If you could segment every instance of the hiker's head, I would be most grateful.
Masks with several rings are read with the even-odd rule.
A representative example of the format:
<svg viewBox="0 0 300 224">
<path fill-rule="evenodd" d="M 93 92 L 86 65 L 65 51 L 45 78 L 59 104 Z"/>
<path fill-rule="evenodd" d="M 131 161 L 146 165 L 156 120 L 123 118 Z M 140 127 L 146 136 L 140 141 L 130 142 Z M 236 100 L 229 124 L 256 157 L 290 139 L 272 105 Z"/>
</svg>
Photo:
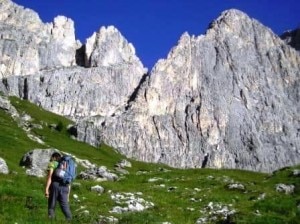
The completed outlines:
<svg viewBox="0 0 300 224">
<path fill-rule="evenodd" d="M 61 156 L 58 152 L 54 152 L 51 157 L 51 161 L 59 161 L 61 157 Z"/>
</svg>

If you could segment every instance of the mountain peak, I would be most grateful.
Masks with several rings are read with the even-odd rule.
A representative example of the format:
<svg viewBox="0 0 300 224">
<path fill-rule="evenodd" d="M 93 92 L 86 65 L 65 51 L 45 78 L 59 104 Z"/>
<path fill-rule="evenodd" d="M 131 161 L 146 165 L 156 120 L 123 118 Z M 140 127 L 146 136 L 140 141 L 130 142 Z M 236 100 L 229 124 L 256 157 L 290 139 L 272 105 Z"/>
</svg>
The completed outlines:
<svg viewBox="0 0 300 224">
<path fill-rule="evenodd" d="M 231 9 L 229 10 L 223 11 L 219 17 L 210 24 L 207 33 L 213 32 L 222 33 L 226 32 L 227 33 L 232 33 L 238 35 L 247 35 L 255 29 L 257 28 L 262 32 L 269 32 L 274 33 L 269 28 L 265 26 L 255 19 L 254 19 L 250 17 L 245 13 L 239 10 L 235 9 Z"/>
<path fill-rule="evenodd" d="M 86 46 L 86 57 L 88 61 L 87 63 L 88 67 L 108 66 L 125 64 L 130 63 L 135 63 L 139 68 L 143 69 L 143 65 L 135 54 L 135 49 L 133 45 L 127 41 L 123 35 L 122 35 L 118 29 L 113 26 L 107 26 L 109 27 L 102 26 L 97 33 L 94 33 L 91 37 L 87 39 Z"/>
<path fill-rule="evenodd" d="M 246 21 L 250 21 L 251 19 L 247 14 L 237 9 L 231 9 L 223 11 L 219 17 L 211 23 L 210 27 L 212 28 L 220 24 L 224 23 L 230 26 L 233 26 L 239 23 Z"/>
</svg>

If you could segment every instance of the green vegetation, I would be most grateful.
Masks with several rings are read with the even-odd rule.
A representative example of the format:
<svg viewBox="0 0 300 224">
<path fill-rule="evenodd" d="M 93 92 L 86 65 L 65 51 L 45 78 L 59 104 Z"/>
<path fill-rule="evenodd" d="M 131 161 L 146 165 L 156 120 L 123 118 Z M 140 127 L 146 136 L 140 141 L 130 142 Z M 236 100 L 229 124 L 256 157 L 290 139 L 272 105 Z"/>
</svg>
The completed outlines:
<svg viewBox="0 0 300 224">
<path fill-rule="evenodd" d="M 171 168 L 161 164 L 143 163 L 127 159 L 132 163 L 132 168 L 128 168 L 129 174 L 123 176 L 118 182 L 97 182 L 77 179 L 72 187 L 70 203 L 74 218 L 73 223 L 98 223 L 101 216 L 115 216 L 121 224 L 140 224 L 151 223 L 156 224 L 166 222 L 174 224 L 193 224 L 201 217 L 209 217 L 210 205 L 226 206 L 231 210 L 236 210 L 225 222 L 221 217 L 206 223 L 300 223 L 300 177 L 291 175 L 294 169 L 300 169 L 300 166 L 286 168 L 278 171 L 271 175 L 238 170 L 191 169 L 185 170 Z M 67 119 L 46 111 L 28 102 L 11 97 L 11 101 L 20 114 L 29 114 L 33 119 L 31 123 L 33 128 L 32 133 L 44 141 L 46 145 L 39 144 L 29 139 L 26 134 L 11 117 L 6 111 L 0 110 L 0 155 L 7 163 L 11 173 L 7 175 L 0 174 L 0 223 L 16 223 L 20 224 L 29 223 L 50 223 L 47 218 L 47 202 L 44 196 L 44 189 L 45 179 L 25 175 L 25 169 L 18 165 L 24 153 L 36 148 L 47 148 L 52 147 L 73 154 L 82 159 L 86 159 L 101 166 L 105 166 L 112 170 L 115 164 L 125 157 L 104 144 L 97 148 L 74 140 L 70 136 L 67 127 L 72 122 Z M 141 198 L 154 203 L 153 207 L 141 212 L 131 212 L 119 214 L 110 213 L 113 207 L 118 205 L 111 199 L 111 193 L 123 193 L 126 192 L 136 193 L 141 192 Z M 285 194 L 276 191 L 275 186 L 280 183 L 295 185 L 295 190 L 293 194 Z M 90 187 L 100 184 L 106 191 L 100 195 L 91 191 Z M 243 185 L 245 189 L 228 189 L 229 183 L 238 183 Z M 64 218 L 57 206 L 57 220 L 51 223 L 64 223 Z M 74 193 L 79 197 L 76 201 L 73 197 Z M 262 200 L 257 199 L 263 195 Z M 152 182 L 148 180 L 156 179 Z"/>
</svg>

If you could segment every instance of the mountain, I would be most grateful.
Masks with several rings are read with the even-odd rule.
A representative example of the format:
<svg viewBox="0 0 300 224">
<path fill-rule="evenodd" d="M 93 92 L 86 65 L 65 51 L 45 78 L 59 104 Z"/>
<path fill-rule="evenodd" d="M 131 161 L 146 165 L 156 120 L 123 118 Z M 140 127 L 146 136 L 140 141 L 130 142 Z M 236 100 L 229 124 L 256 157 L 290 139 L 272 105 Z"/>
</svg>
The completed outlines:
<svg viewBox="0 0 300 224">
<path fill-rule="evenodd" d="M 298 52 L 283 41 L 268 28 L 239 10 L 232 9 L 224 12 L 211 24 L 205 35 L 194 36 L 184 33 L 177 44 L 170 52 L 167 58 L 158 61 L 149 74 L 135 54 L 134 46 L 127 41 L 115 27 L 102 27 L 83 44 L 75 40 L 73 24 L 72 20 L 61 16 L 55 18 L 53 23 L 43 24 L 36 13 L 15 4 L 9 0 L 5 0 L 0 3 L 1 17 L 0 21 L 1 33 L 0 42 L 1 50 L 1 76 L 0 91 L 7 95 L 14 95 L 32 102 L 48 110 L 70 118 L 76 122 L 77 138 L 95 146 L 105 143 L 115 148 L 124 155 L 143 161 L 167 164 L 174 167 L 189 168 L 209 167 L 214 168 L 232 168 L 266 172 L 270 172 L 283 167 L 300 163 L 299 95 L 300 57 Z"/>
<path fill-rule="evenodd" d="M 9 0 L 4 0 L 0 2 L 0 10 L 1 14 L 0 18 L 1 42 L 1 69 L 0 78 L 6 77 L 12 75 L 24 75 L 36 73 L 41 70 L 54 68 L 62 66 L 70 66 L 75 65 L 74 53 L 78 47 L 75 38 L 73 21 L 63 16 L 59 16 L 54 19 L 53 23 L 45 24 L 41 21 L 37 13 L 29 9 L 25 9 L 21 6 L 15 4 Z"/>
<path fill-rule="evenodd" d="M 107 116 L 112 114 L 128 101 L 144 75 L 147 71 L 136 56 L 132 44 L 128 43 L 115 27 L 103 27 L 89 38 L 84 46 L 75 40 L 73 20 L 60 16 L 56 17 L 53 23 L 47 24 L 42 24 L 36 13 L 15 4 L 9 0 L 6 0 L 0 3 L 1 16 L 0 25 L 2 31 L 1 42 L 2 54 L 1 71 L 3 83 L 3 91 L 29 100 L 53 112 L 74 118 L 95 115 Z M 75 62 L 80 63 L 81 67 L 75 66 Z M 85 50 L 83 54 L 81 49 Z"/>
<path fill-rule="evenodd" d="M 166 163 L 176 167 L 207 167 L 248 169 L 269 172 L 284 166 L 299 163 L 299 85 L 300 62 L 298 53 L 286 45 L 270 30 L 238 10 L 230 10 L 223 13 L 217 20 L 212 23 L 210 28 L 204 36 L 195 37 L 184 34 L 175 48 L 173 48 L 167 59 L 159 61 L 151 72 L 149 79 L 141 89 L 136 100 L 131 104 L 131 110 L 124 115 L 107 119 L 100 124 L 87 124 L 96 125 L 99 132 L 98 136 L 104 139 L 103 141 L 119 149 L 127 155 L 147 161 Z M 83 125 L 82 130 L 88 128 Z"/>
</svg>

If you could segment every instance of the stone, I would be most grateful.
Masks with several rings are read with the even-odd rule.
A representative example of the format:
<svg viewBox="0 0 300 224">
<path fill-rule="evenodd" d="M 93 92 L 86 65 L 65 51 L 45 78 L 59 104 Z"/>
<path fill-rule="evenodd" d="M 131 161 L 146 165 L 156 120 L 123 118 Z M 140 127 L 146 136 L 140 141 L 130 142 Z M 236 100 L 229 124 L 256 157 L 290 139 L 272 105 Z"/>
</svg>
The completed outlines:
<svg viewBox="0 0 300 224">
<path fill-rule="evenodd" d="M 0 92 L 0 109 L 1 109 L 7 112 L 11 115 L 11 117 L 15 118 L 19 118 L 20 117 L 19 114 L 15 108 L 16 107 L 13 107 L 11 103 L 10 102 L 10 101 L 7 96 L 3 96 Z"/>
<path fill-rule="evenodd" d="M 114 170 L 118 173 L 125 175 L 128 175 L 129 173 L 130 172 L 126 170 L 118 167 L 115 167 Z"/>
<path fill-rule="evenodd" d="M 245 190 L 245 186 L 243 184 L 237 183 L 232 183 L 234 184 L 230 184 L 226 187 L 228 187 L 228 189 L 232 189 Z"/>
<path fill-rule="evenodd" d="M 175 186 L 170 187 L 168 188 L 168 192 L 172 192 L 176 190 L 178 188 Z"/>
<path fill-rule="evenodd" d="M 103 216 L 100 215 L 99 218 L 99 222 L 98 220 L 97 224 L 108 224 L 106 223 L 111 224 L 109 223 L 114 224 L 118 224 L 119 222 L 120 221 L 116 218 L 112 216 L 107 216 L 109 217 Z"/>
<path fill-rule="evenodd" d="M 300 176 L 300 170 L 298 169 L 294 169 L 293 172 L 293 176 Z"/>
<path fill-rule="evenodd" d="M 126 212 L 140 212 L 150 208 L 154 207 L 154 203 L 147 201 L 140 197 L 142 195 L 140 192 L 134 193 L 129 192 L 125 193 L 119 193 L 111 194 L 111 199 L 117 203 L 122 205 L 124 206 L 123 207 L 119 206 L 115 206 L 110 212 L 112 213 L 116 213 L 120 214 Z M 128 205 L 126 206 L 123 205 Z"/>
<path fill-rule="evenodd" d="M 104 192 L 104 188 L 103 187 L 99 185 L 96 185 L 91 187 L 91 191 L 101 194 Z"/>
<path fill-rule="evenodd" d="M 281 184 L 277 184 L 276 187 L 276 191 L 278 192 L 282 192 L 286 194 L 290 194 L 294 193 L 295 187 L 294 185 L 288 185 L 280 183 Z"/>
<path fill-rule="evenodd" d="M 7 99 L 8 98 L 1 95 L 0 96 L 0 109 L 8 111 L 9 110 L 11 106 L 10 101 Z"/>
<path fill-rule="evenodd" d="M 110 172 L 105 166 L 102 166 L 98 167 L 93 167 L 81 172 L 80 171 L 79 177 L 83 179 L 89 179 L 96 180 L 100 182 L 105 181 L 114 181 L 118 180 L 118 176 L 114 173 Z"/>
<path fill-rule="evenodd" d="M 129 201 L 128 210 L 134 212 L 139 212 L 144 210 L 146 208 L 141 204 L 140 203 L 133 201 L 131 201 L 130 203 Z"/>
<path fill-rule="evenodd" d="M 73 198 L 76 200 L 78 200 L 78 195 L 77 194 L 73 194 Z"/>
<path fill-rule="evenodd" d="M 122 160 L 116 164 L 114 170 L 119 173 L 122 174 L 126 175 L 129 174 L 129 171 L 125 170 L 125 168 L 131 168 L 132 166 L 132 165 L 128 160 L 124 159 Z"/>
<path fill-rule="evenodd" d="M 109 212 L 114 213 L 121 214 L 125 211 L 122 207 L 118 206 L 114 206 L 116 207 L 112 207 L 114 208 Z"/>
<path fill-rule="evenodd" d="M 20 162 L 20 166 L 24 166 L 26 169 L 26 174 L 28 175 L 40 177 L 45 177 L 47 168 L 50 161 L 51 155 L 55 152 L 59 152 L 58 150 L 53 148 L 48 148 L 50 149 L 35 149 L 29 152 L 24 155 Z"/>
<path fill-rule="evenodd" d="M 124 159 L 122 160 L 118 163 L 116 165 L 117 167 L 124 168 L 131 168 L 132 166 L 132 165 L 128 160 Z"/>
<path fill-rule="evenodd" d="M 151 183 L 152 182 L 162 181 L 163 179 L 164 178 L 154 177 L 153 178 L 149 178 L 148 181 L 149 182 Z"/>
<path fill-rule="evenodd" d="M 203 216 L 197 219 L 196 224 L 213 223 L 221 222 L 224 223 L 230 222 L 230 217 L 234 215 L 236 212 L 236 210 L 230 207 L 233 207 L 230 205 L 225 205 L 218 203 L 209 202 L 207 206 L 202 210 L 199 211 L 203 214 Z"/>
<path fill-rule="evenodd" d="M 266 197 L 266 193 L 263 193 L 259 195 L 257 199 L 258 200 L 264 200 Z"/>
<path fill-rule="evenodd" d="M 4 159 L 0 157 L 0 173 L 3 174 L 9 174 L 9 170 L 5 160 Z"/>
</svg>

